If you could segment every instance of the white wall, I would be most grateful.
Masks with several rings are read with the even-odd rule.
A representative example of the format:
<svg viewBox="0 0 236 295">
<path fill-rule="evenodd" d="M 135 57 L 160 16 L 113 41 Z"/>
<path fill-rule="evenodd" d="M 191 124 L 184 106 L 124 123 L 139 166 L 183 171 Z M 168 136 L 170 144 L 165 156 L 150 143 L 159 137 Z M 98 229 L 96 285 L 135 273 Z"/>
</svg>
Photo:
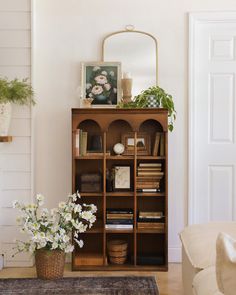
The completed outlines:
<svg viewBox="0 0 236 295">
<path fill-rule="evenodd" d="M 31 159 L 32 155 L 31 110 L 27 107 L 13 106 L 12 122 L 11 123 L 9 134 L 13 136 L 13 142 L 0 144 L 0 253 L 4 253 L 5 266 L 17 266 L 30 265 L 32 262 L 30 256 L 26 254 L 21 254 L 12 259 L 13 248 L 15 239 L 22 238 L 19 229 L 16 225 L 16 210 L 12 208 L 12 201 L 16 199 L 26 202 L 30 202 L 32 198 L 33 182 L 32 163 Z M 10 79 L 31 77 L 31 25 L 30 0 L 0 0 L 0 76 L 9 78 Z"/>
<path fill-rule="evenodd" d="M 187 46 L 188 26 L 188 12 L 192 11 L 213 10 L 236 10 L 236 0 L 168 0 L 164 1 L 156 0 L 139 1 L 135 0 L 122 0 L 116 1 L 102 0 L 98 1 L 90 0 L 34 0 L 34 83 L 38 101 L 36 119 L 36 190 L 45 194 L 48 199 L 48 204 L 52 206 L 65 197 L 71 189 L 70 108 L 78 106 L 76 90 L 80 80 L 80 73 L 79 62 L 84 61 L 94 61 L 100 59 L 101 41 L 104 36 L 111 32 L 122 29 L 128 24 L 133 24 L 136 28 L 154 34 L 159 42 L 159 84 L 174 96 L 177 113 L 177 119 L 174 132 L 169 135 L 169 245 L 170 261 L 178 261 L 180 257 L 180 245 L 178 234 L 187 223 L 187 128 L 188 124 L 187 115 L 188 102 L 187 97 L 187 72 L 188 50 Z"/>
</svg>

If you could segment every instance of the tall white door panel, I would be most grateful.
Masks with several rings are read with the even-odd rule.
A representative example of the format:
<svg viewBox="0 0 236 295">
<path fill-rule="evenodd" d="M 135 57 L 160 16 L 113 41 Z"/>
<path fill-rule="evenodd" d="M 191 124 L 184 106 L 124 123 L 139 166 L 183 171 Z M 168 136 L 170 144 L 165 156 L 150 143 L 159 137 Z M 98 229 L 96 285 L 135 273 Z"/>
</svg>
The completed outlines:
<svg viewBox="0 0 236 295">
<path fill-rule="evenodd" d="M 236 13 L 214 13 L 198 13 L 190 14 L 190 24 L 189 55 L 190 59 L 189 68 L 189 183 L 189 223 L 201 223 L 209 221 L 219 221 L 223 220 L 227 221 L 236 220 L 236 196 L 235 192 L 236 176 L 235 172 L 236 162 L 236 94 L 235 90 L 236 76 Z"/>
</svg>

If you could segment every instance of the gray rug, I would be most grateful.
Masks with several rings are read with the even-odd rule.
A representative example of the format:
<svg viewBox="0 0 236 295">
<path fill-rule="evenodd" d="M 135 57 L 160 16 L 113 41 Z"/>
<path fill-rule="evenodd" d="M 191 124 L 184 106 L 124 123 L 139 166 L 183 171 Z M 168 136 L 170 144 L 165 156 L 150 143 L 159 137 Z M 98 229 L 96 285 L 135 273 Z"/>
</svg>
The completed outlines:
<svg viewBox="0 0 236 295">
<path fill-rule="evenodd" d="M 67 295 L 138 295 L 158 295 L 159 293 L 157 287 L 156 282 L 154 277 L 136 276 L 129 276 L 125 277 L 88 277 L 66 278 L 50 281 L 41 280 L 32 278 L 26 279 L 0 279 L 0 294 L 3 295 L 13 294 L 36 295 L 51 294 L 56 295 L 60 294 Z"/>
</svg>

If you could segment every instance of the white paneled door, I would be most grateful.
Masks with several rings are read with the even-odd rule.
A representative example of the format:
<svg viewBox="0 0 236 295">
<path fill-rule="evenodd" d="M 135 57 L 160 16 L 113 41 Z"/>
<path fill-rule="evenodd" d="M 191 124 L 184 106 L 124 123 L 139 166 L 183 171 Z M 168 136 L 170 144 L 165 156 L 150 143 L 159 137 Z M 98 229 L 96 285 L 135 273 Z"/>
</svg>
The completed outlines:
<svg viewBox="0 0 236 295">
<path fill-rule="evenodd" d="M 236 76 L 236 12 L 214 12 L 212 13 L 196 13 L 190 14 L 190 40 L 189 86 L 190 91 L 189 100 L 189 148 L 189 223 L 201 223 L 209 221 L 236 220 L 236 196 L 235 192 L 236 180 L 235 170 L 236 166 L 236 94 L 235 90 Z"/>
</svg>

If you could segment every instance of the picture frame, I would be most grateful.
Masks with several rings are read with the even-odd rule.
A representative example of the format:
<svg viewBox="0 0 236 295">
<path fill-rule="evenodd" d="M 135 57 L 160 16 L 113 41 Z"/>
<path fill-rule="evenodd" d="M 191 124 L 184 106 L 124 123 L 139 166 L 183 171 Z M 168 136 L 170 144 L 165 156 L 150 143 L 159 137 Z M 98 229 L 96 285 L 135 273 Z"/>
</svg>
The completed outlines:
<svg viewBox="0 0 236 295">
<path fill-rule="evenodd" d="M 131 188 L 131 167 L 129 166 L 114 166 L 113 169 L 114 173 L 113 190 L 117 191 L 122 190 L 130 190 Z"/>
<path fill-rule="evenodd" d="M 137 148 L 137 154 L 140 155 L 150 155 L 151 153 L 150 134 L 149 134 L 145 132 L 139 132 L 137 135 L 137 140 L 136 144 Z M 134 133 L 130 132 L 128 133 L 122 134 L 121 142 L 125 147 L 124 155 L 134 155 Z"/>
<path fill-rule="evenodd" d="M 116 107 L 121 99 L 121 62 L 82 62 L 81 65 L 81 72 L 82 100 L 91 100 L 91 107 Z"/>
</svg>

